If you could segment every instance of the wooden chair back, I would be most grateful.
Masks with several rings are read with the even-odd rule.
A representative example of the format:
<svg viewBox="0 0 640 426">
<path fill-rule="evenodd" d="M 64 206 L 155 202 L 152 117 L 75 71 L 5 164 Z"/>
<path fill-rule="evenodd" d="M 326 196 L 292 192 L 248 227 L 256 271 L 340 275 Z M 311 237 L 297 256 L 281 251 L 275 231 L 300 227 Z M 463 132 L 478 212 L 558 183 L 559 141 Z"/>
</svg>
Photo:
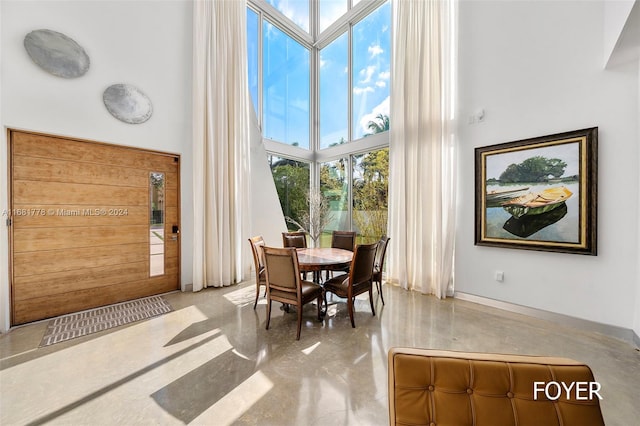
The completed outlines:
<svg viewBox="0 0 640 426">
<path fill-rule="evenodd" d="M 349 286 L 356 286 L 368 283 L 371 285 L 372 281 L 374 264 L 377 246 L 378 246 L 377 242 L 372 244 L 362 245 L 356 246 L 349 273 Z"/>
<path fill-rule="evenodd" d="M 266 286 L 266 275 L 265 271 L 263 254 L 262 249 L 265 245 L 265 243 L 262 236 L 255 236 L 248 239 L 251 246 L 254 262 L 256 281 L 256 296 L 254 304 L 254 310 L 256 307 L 259 296 L 260 290 L 260 286 L 262 285 Z"/>
<path fill-rule="evenodd" d="M 338 248 L 347 250 L 354 251 L 355 244 L 356 238 L 356 232 L 352 231 L 333 231 L 332 236 L 331 248 Z"/>
<path fill-rule="evenodd" d="M 283 247 L 307 248 L 307 244 L 306 233 L 302 231 L 298 231 L 294 232 L 282 232 L 283 243 Z"/>
</svg>

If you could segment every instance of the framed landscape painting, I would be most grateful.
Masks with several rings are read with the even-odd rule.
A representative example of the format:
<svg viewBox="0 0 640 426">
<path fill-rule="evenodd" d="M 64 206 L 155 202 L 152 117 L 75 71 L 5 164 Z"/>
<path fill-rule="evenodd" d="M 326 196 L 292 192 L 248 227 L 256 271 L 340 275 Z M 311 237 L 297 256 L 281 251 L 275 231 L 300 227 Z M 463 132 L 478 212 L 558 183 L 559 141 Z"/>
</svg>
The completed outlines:
<svg viewBox="0 0 640 426">
<path fill-rule="evenodd" d="M 592 255 L 597 255 L 597 149 L 598 127 L 499 144 L 475 149 L 475 244 L 480 245 Z"/>
</svg>

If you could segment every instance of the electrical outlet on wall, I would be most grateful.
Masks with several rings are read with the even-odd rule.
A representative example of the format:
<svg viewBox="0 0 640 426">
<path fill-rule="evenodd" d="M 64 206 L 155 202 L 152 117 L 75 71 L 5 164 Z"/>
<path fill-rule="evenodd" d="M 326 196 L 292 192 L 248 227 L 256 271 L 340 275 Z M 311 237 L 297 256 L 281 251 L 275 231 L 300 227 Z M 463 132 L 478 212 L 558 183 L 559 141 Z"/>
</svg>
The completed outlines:
<svg viewBox="0 0 640 426">
<path fill-rule="evenodd" d="M 504 272 L 502 271 L 496 271 L 495 274 L 495 280 L 498 282 L 503 282 L 504 280 Z"/>
</svg>

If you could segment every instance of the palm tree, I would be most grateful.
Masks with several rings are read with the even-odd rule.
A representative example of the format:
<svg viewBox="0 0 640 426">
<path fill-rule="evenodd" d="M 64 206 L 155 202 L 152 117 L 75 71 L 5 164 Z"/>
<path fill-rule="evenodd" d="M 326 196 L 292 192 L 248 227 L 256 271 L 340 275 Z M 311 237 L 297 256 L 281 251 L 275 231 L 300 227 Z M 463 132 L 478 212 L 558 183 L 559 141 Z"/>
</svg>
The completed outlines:
<svg viewBox="0 0 640 426">
<path fill-rule="evenodd" d="M 353 218 L 364 241 L 374 242 L 381 234 L 386 234 L 387 224 L 388 161 L 389 155 L 388 149 L 365 153 L 356 164 L 362 174 L 362 179 L 354 188 L 354 205 Z M 366 136 L 384 132 L 389 130 L 389 116 L 379 113 L 374 120 L 369 121 L 367 126 L 370 131 Z"/>
<path fill-rule="evenodd" d="M 384 115 L 381 113 L 376 116 L 374 120 L 369 121 L 367 127 L 371 132 L 364 136 L 385 132 L 389 130 L 389 115 Z"/>
</svg>

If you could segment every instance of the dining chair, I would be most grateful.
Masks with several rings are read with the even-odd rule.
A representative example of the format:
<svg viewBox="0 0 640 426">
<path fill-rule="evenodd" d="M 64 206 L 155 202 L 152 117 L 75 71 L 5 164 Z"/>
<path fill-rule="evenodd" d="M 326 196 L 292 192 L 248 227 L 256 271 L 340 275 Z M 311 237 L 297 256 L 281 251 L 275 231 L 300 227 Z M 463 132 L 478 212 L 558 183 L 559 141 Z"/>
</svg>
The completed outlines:
<svg viewBox="0 0 640 426">
<path fill-rule="evenodd" d="M 372 281 L 376 283 L 377 290 L 381 298 L 383 305 L 385 304 L 382 291 L 382 274 L 386 252 L 387 246 L 389 242 L 390 238 L 385 235 L 383 235 L 378 243 L 376 253 L 374 264 L 373 275 Z"/>
<path fill-rule="evenodd" d="M 293 232 L 282 232 L 283 243 L 283 247 L 307 248 L 307 244 L 306 233 L 302 231 L 297 231 Z"/>
<path fill-rule="evenodd" d="M 295 231 L 291 232 L 282 232 L 283 243 L 283 247 L 307 248 L 307 243 L 306 232 L 302 231 Z M 303 272 L 302 276 L 305 281 L 307 277 L 307 272 Z"/>
<path fill-rule="evenodd" d="M 323 290 L 320 285 L 309 281 L 301 280 L 297 253 L 295 248 L 279 248 L 264 246 L 263 251 L 265 264 L 267 288 L 267 316 L 266 329 L 269 329 L 272 301 L 278 301 L 296 307 L 297 315 L 297 331 L 296 340 L 300 339 L 303 306 L 308 303 L 317 300 L 318 320 L 322 321 Z"/>
<path fill-rule="evenodd" d="M 262 248 L 265 244 L 262 236 L 256 236 L 248 239 L 251 245 L 251 246 L 256 274 L 256 296 L 254 304 L 254 309 L 256 309 L 257 303 L 259 296 L 260 292 L 260 288 L 263 284 L 265 287 L 265 296 L 266 294 L 266 277 L 263 256 L 261 246 Z"/>
<path fill-rule="evenodd" d="M 354 250 L 356 238 L 356 231 L 333 231 L 332 233 L 331 248 L 338 248 L 351 251 L 353 252 Z M 329 275 L 333 276 L 333 271 L 349 273 L 349 266 L 345 267 L 328 268 L 326 275 L 326 279 L 329 280 Z"/>
<path fill-rule="evenodd" d="M 327 280 L 323 285 L 325 292 L 325 305 L 327 304 L 326 297 L 326 292 L 330 292 L 341 298 L 347 298 L 347 305 L 352 327 L 355 328 L 354 309 L 355 297 L 363 293 L 368 292 L 372 313 L 375 317 L 375 310 L 373 302 L 372 291 L 373 284 L 372 280 L 373 274 L 373 269 L 378 243 L 364 245 L 356 245 L 348 276 L 340 275 Z"/>
<path fill-rule="evenodd" d="M 332 234 L 331 248 L 338 248 L 348 250 L 353 252 L 355 247 L 356 233 L 355 231 L 333 231 Z"/>
</svg>

